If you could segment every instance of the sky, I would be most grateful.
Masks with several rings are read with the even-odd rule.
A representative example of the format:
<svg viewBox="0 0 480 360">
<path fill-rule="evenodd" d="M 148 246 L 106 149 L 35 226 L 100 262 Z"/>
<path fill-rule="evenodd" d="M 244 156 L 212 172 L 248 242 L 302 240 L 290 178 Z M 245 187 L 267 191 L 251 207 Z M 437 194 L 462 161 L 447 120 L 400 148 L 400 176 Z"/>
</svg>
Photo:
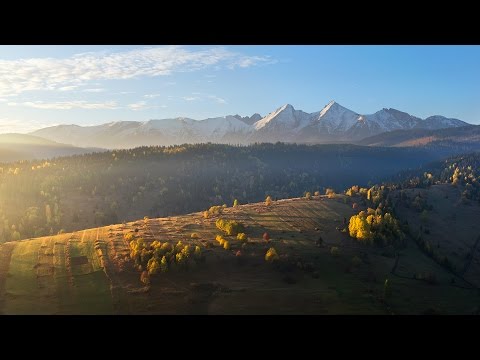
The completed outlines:
<svg viewBox="0 0 480 360">
<path fill-rule="evenodd" d="M 41 128 L 61 124 L 94 125 L 116 121 L 146 121 L 153 119 L 188 117 L 199 120 L 204 118 L 238 114 L 244 116 L 260 113 L 263 117 L 286 103 L 309 113 L 321 110 L 331 99 L 360 114 L 371 114 L 383 108 L 394 108 L 422 118 L 437 114 L 457 118 L 473 124 L 480 124 L 480 46 L 312 46 L 108 46 L 37 46 L 0 46 L 0 133 L 18 132 L 25 133 Z"/>
</svg>

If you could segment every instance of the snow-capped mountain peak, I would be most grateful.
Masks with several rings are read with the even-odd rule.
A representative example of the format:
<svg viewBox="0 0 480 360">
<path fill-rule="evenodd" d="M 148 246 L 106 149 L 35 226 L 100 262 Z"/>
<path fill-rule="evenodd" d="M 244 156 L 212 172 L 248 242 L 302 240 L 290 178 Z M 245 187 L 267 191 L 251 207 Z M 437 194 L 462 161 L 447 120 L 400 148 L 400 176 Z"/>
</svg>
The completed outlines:
<svg viewBox="0 0 480 360">
<path fill-rule="evenodd" d="M 271 129 L 275 131 L 285 130 L 287 129 L 292 130 L 296 128 L 300 128 L 306 125 L 309 119 L 310 115 L 300 110 L 295 110 L 293 106 L 289 104 L 285 104 L 285 105 L 270 113 L 262 119 L 253 124 L 255 130 L 266 129 Z"/>
<path fill-rule="evenodd" d="M 169 145 L 187 143 L 209 142 L 230 143 L 274 142 L 279 141 L 305 143 L 352 142 L 388 131 L 415 129 L 438 129 L 465 126 L 470 125 L 460 120 L 436 115 L 424 120 L 393 108 L 384 108 L 370 115 L 360 114 L 348 109 L 332 100 L 318 112 L 310 113 L 295 109 L 291 104 L 285 104 L 262 118 L 259 114 L 243 117 L 239 115 L 210 118 L 202 120 L 181 117 L 140 122 L 130 121 L 113 122 L 94 126 L 60 125 L 35 131 L 31 134 L 53 141 L 85 147 L 125 148 L 146 145 Z"/>
</svg>

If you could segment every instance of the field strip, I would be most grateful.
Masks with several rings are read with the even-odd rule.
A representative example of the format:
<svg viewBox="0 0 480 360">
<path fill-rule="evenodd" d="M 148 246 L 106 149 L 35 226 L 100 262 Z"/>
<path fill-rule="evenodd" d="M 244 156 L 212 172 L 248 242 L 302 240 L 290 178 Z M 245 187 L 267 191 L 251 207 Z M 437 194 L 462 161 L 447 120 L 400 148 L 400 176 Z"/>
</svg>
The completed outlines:
<svg viewBox="0 0 480 360">
<path fill-rule="evenodd" d="M 115 272 L 114 266 L 109 256 L 108 251 L 108 245 L 106 241 L 99 239 L 100 232 L 100 228 L 97 228 L 96 240 L 95 242 L 98 246 L 103 245 L 100 247 L 101 257 L 101 262 L 103 266 L 103 271 L 110 284 L 110 294 L 114 313 L 120 313 L 122 309 L 122 305 L 127 305 L 126 313 L 130 313 L 130 303 L 125 303 L 127 304 L 122 303 L 124 286 Z"/>
<path fill-rule="evenodd" d="M 8 242 L 0 245 L 0 314 L 3 314 L 3 309 L 5 298 L 4 296 L 5 292 L 6 279 L 7 279 L 10 262 L 12 253 L 16 243 Z"/>
</svg>

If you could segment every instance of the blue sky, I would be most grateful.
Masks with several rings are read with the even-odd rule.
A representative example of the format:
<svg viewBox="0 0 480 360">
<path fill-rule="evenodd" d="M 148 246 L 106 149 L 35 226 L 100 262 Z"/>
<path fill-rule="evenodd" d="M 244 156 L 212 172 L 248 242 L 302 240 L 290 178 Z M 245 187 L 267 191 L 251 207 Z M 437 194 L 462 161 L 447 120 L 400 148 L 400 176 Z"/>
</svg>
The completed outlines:
<svg viewBox="0 0 480 360">
<path fill-rule="evenodd" d="M 423 118 L 438 114 L 480 125 L 480 46 L 0 46 L 0 132 L 28 132 L 42 127 L 60 124 L 94 125 L 114 121 L 132 120 L 137 121 L 183 116 L 200 119 L 230 114 L 251 115 L 257 111 L 263 116 L 286 103 L 308 112 L 320 111 L 331 99 L 360 114 L 370 114 L 385 107 L 398 109 Z"/>
</svg>

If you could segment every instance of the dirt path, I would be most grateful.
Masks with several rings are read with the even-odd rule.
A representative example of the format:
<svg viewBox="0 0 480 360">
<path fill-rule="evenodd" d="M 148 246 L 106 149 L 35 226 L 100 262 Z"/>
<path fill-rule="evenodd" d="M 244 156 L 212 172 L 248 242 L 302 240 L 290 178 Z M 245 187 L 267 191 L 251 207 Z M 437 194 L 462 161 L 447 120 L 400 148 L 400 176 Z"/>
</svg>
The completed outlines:
<svg viewBox="0 0 480 360">
<path fill-rule="evenodd" d="M 14 248 L 16 244 L 15 242 L 8 242 L 0 245 L 0 314 L 3 314 L 3 310 L 5 298 L 5 288 L 10 262 L 11 256 Z"/>
</svg>

